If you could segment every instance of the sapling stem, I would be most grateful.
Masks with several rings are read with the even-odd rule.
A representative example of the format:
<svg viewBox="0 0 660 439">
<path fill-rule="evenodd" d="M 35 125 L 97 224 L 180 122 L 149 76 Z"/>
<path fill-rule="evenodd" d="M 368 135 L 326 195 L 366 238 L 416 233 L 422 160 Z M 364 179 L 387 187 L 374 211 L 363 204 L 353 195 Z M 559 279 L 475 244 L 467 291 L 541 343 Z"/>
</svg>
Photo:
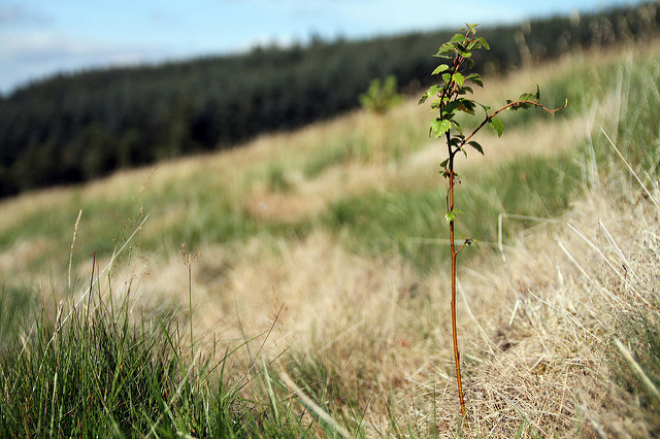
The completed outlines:
<svg viewBox="0 0 660 439">
<path fill-rule="evenodd" d="M 457 252 L 455 245 L 455 219 L 449 220 L 450 238 L 451 262 L 451 308 L 452 336 L 454 351 L 458 391 L 462 417 L 464 421 L 466 430 L 470 428 L 467 419 L 461 378 L 460 361 L 460 354 L 458 349 L 457 330 L 456 307 L 456 280 L 457 258 L 458 252 L 463 247 L 461 246 Z M 451 138 L 449 130 L 446 134 L 449 153 L 449 161 L 448 165 L 449 179 L 449 202 L 448 211 L 454 213 L 454 160 L 455 154 L 451 149 Z"/>
</svg>

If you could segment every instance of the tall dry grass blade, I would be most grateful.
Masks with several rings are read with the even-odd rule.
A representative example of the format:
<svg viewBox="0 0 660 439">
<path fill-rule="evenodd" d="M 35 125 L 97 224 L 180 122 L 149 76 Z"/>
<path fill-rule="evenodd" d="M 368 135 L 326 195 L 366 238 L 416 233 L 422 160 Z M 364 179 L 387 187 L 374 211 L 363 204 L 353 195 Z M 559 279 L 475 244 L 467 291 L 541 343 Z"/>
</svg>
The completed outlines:
<svg viewBox="0 0 660 439">
<path fill-rule="evenodd" d="M 615 345 L 622 355 L 624 360 L 631 370 L 638 378 L 647 394 L 655 400 L 656 404 L 660 404 L 660 392 L 657 388 L 644 372 L 638 363 L 636 362 L 631 353 L 619 339 L 615 337 L 614 341 Z"/>
<path fill-rule="evenodd" d="M 69 261 L 68 268 L 68 290 L 70 294 L 72 291 L 71 273 L 72 271 L 72 262 L 74 249 L 77 236 L 78 229 L 80 222 L 82 213 L 82 209 L 80 209 L 76 220 L 74 226 L 72 241 L 70 247 Z"/>
<path fill-rule="evenodd" d="M 616 146 L 615 144 L 601 126 L 601 131 L 605 136 L 612 147 L 621 159 L 638 182 L 649 198 L 653 203 L 660 212 L 660 206 L 656 200 L 634 170 Z"/>
<path fill-rule="evenodd" d="M 148 213 L 129 237 L 119 249 L 120 250 L 115 251 L 107 264 L 97 275 L 96 279 L 92 281 L 92 283 L 89 288 L 85 291 L 74 305 L 62 322 L 62 325 L 64 325 L 76 308 L 85 298 L 89 294 L 91 294 L 92 289 L 103 275 L 109 271 L 118 257 L 119 257 L 133 240 L 133 239 L 142 228 L 149 217 Z"/>
<path fill-rule="evenodd" d="M 555 239 L 559 247 L 574 265 L 589 282 L 593 282 L 590 275 L 587 273 L 583 267 L 568 250 L 563 244 L 559 238 L 559 237 L 555 235 Z"/>
<path fill-rule="evenodd" d="M 602 259 L 612 270 L 612 271 L 618 275 L 622 282 L 625 282 L 625 277 L 616 266 L 614 266 L 612 262 L 603 252 L 603 251 L 590 240 L 584 234 L 571 224 L 567 222 L 567 226 L 592 248 Z"/>
<path fill-rule="evenodd" d="M 559 220 L 555 219 L 524 215 L 502 213 L 498 215 L 498 248 L 501 254 L 503 259 L 505 260 L 504 254 L 503 237 L 503 219 L 508 219 L 527 220 L 541 222 L 559 222 Z"/>
<path fill-rule="evenodd" d="M 576 404 L 576 409 L 580 412 L 586 417 L 590 424 L 592 428 L 593 428 L 600 439 L 608 439 L 609 435 L 605 432 L 604 428 L 594 417 L 590 412 L 589 408 L 583 403 Z"/>
<path fill-rule="evenodd" d="M 493 348 L 494 344 L 474 314 L 469 304 L 463 287 L 460 281 L 457 278 L 458 291 L 460 291 L 466 310 L 474 322 L 482 336 L 491 354 L 499 363 L 498 357 Z"/>
<path fill-rule="evenodd" d="M 553 310 L 563 317 L 564 319 L 573 323 L 577 327 L 581 329 L 585 333 L 590 335 L 593 340 L 597 340 L 599 343 L 603 341 L 599 336 L 595 334 L 581 323 L 579 319 L 573 316 L 571 312 L 567 310 L 554 305 L 538 296 L 530 289 L 526 292 L 544 305 Z"/>
<path fill-rule="evenodd" d="M 365 325 L 365 319 L 362 319 L 347 329 L 343 331 L 336 336 L 331 339 L 323 346 L 319 350 L 320 354 L 324 352 L 334 345 L 339 340 L 343 339 L 360 328 Z"/>
<path fill-rule="evenodd" d="M 291 378 L 285 372 L 280 372 L 279 376 L 290 392 L 294 393 L 302 401 L 304 405 L 325 422 L 329 425 L 341 436 L 345 438 L 352 438 L 353 436 L 344 427 L 339 424 L 326 412 L 319 406 L 297 386 Z"/>
<path fill-rule="evenodd" d="M 616 250 L 619 256 L 625 263 L 628 268 L 626 270 L 630 270 L 630 263 L 628 259 L 624 254 L 620 247 L 603 222 L 600 218 L 598 222 L 609 242 Z"/>
</svg>

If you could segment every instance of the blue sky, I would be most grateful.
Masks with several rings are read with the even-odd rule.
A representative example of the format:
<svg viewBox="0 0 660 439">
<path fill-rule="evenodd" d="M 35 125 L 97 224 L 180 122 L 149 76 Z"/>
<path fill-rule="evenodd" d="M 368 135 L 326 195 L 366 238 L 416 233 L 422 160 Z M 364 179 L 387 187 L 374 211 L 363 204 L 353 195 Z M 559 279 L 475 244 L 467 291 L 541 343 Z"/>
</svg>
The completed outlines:
<svg viewBox="0 0 660 439">
<path fill-rule="evenodd" d="M 435 0 L 123 0 L 0 0 L 0 92 L 6 93 L 22 83 L 61 71 L 69 72 L 86 68 L 153 62 L 243 51 L 260 44 L 278 43 L 283 46 L 295 42 L 306 43 L 314 34 L 331 40 L 338 37 L 357 38 L 460 26 L 465 22 L 487 25 L 519 21 L 526 18 L 593 10 L 619 4 L 640 3 L 632 0 L 555 0 L 547 1 L 511 0 L 490 1 L 480 0 L 460 1 Z"/>
</svg>

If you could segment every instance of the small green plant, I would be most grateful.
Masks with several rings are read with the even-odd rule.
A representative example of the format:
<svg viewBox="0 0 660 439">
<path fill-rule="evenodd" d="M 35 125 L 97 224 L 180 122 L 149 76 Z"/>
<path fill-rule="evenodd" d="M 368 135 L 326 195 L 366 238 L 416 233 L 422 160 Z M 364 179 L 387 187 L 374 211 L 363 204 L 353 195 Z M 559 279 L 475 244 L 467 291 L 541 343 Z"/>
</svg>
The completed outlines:
<svg viewBox="0 0 660 439">
<path fill-rule="evenodd" d="M 467 145 L 484 155 L 483 147 L 473 138 L 485 125 L 490 125 L 499 137 L 503 134 L 503 123 L 496 117 L 505 110 L 540 108 L 552 114 L 566 106 L 550 110 L 540 103 L 540 92 L 538 86 L 536 92 L 522 94 L 518 100 L 507 100 L 505 105 L 494 111 L 489 107 L 465 97 L 473 89 L 467 85 L 472 84 L 483 87 L 483 81 L 479 74 L 470 71 L 475 65 L 472 55 L 474 51 L 490 47 L 484 38 L 476 37 L 476 25 L 467 25 L 447 42 L 442 45 L 434 56 L 451 61 L 439 65 L 431 75 L 441 75 L 441 84 L 431 86 L 418 103 L 422 104 L 431 99 L 431 107 L 440 114 L 430 124 L 430 136 L 434 138 L 444 138 L 449 158 L 441 163 L 441 175 L 448 180 L 449 186 L 446 198 L 446 208 L 445 219 L 449 226 L 451 261 L 451 310 L 452 332 L 459 400 L 465 430 L 469 429 L 461 380 L 460 359 L 457 338 L 456 311 L 456 278 L 457 256 L 463 248 L 475 243 L 475 239 L 462 236 L 463 241 L 457 248 L 455 242 L 455 226 L 457 215 L 463 213 L 454 206 L 454 195 L 456 183 L 461 181 L 455 170 L 455 158 L 460 152 L 467 157 Z M 479 106 L 485 113 L 481 122 L 471 131 L 464 131 L 458 119 L 459 113 L 477 117 L 476 112 Z"/>
<path fill-rule="evenodd" d="M 267 184 L 269 189 L 274 192 L 286 192 L 290 190 L 292 186 L 286 175 L 285 170 L 282 166 L 276 164 L 271 166 L 268 170 L 267 179 Z"/>
<path fill-rule="evenodd" d="M 371 83 L 367 92 L 359 95 L 359 102 L 364 109 L 380 114 L 384 114 L 399 103 L 402 99 L 401 95 L 397 92 L 397 80 L 395 76 L 391 75 L 386 77 L 384 81 L 379 78 L 374 79 Z"/>
</svg>

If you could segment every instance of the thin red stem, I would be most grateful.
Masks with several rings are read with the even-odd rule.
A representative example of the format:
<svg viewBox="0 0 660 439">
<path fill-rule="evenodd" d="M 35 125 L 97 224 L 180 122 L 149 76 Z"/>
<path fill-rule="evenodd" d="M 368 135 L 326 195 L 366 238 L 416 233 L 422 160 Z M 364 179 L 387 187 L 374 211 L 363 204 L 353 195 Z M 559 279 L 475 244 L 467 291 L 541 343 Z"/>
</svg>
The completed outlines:
<svg viewBox="0 0 660 439">
<path fill-rule="evenodd" d="M 461 412 L 464 423 L 465 429 L 469 431 L 469 424 L 467 419 L 461 378 L 460 361 L 460 355 L 458 347 L 457 331 L 456 302 L 456 288 L 457 256 L 458 252 L 455 245 L 455 229 L 454 225 L 455 221 L 453 217 L 449 220 L 450 238 L 451 262 L 451 310 L 452 334 L 458 390 Z M 454 208 L 454 184 L 455 180 L 454 167 L 454 158 L 457 151 L 452 151 L 450 142 L 451 138 L 449 130 L 446 134 L 449 153 L 448 173 L 449 183 L 449 190 L 448 211 L 453 214 Z"/>
</svg>

